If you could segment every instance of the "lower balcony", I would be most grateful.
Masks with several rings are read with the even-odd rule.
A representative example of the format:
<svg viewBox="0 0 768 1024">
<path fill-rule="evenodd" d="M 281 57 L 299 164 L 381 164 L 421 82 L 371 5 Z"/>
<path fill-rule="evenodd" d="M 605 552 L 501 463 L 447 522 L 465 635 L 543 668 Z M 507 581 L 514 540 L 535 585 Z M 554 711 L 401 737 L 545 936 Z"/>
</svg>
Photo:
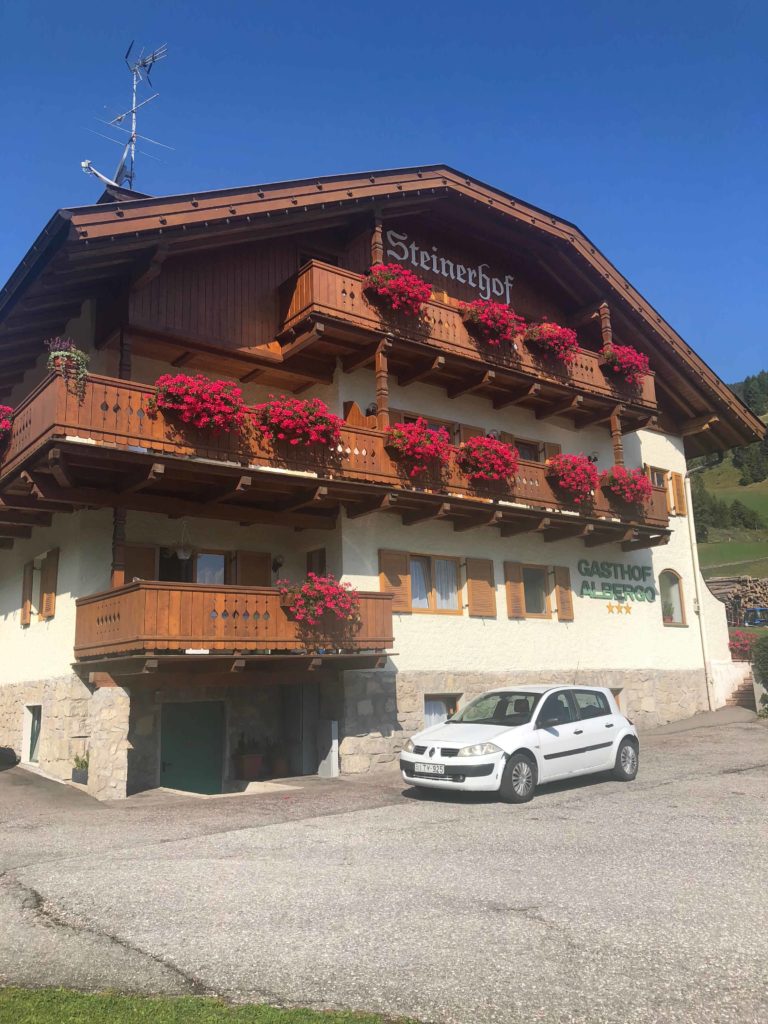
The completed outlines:
<svg viewBox="0 0 768 1024">
<path fill-rule="evenodd" d="M 361 624 L 351 631 L 334 616 L 308 634 L 283 605 L 276 588 L 227 586 L 140 581 L 77 600 L 75 658 L 88 666 L 114 667 L 117 662 L 126 674 L 145 673 L 171 661 L 176 668 L 239 671 L 266 663 L 274 668 L 286 661 L 302 661 L 308 667 L 334 661 L 346 667 L 364 667 L 379 660 L 393 644 L 392 599 L 390 594 L 368 593 L 359 594 Z"/>
</svg>

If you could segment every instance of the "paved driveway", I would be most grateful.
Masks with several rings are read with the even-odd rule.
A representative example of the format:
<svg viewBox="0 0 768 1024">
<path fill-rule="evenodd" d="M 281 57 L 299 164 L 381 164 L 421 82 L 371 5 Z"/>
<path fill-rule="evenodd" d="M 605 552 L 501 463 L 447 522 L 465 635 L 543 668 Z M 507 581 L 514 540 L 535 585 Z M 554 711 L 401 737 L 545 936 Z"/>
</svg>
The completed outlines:
<svg viewBox="0 0 768 1024">
<path fill-rule="evenodd" d="M 595 1022 L 749 1024 L 768 1019 L 768 942 L 766 889 L 768 730 L 762 723 L 734 722 L 716 727 L 644 736 L 640 778 L 629 786 L 605 779 L 550 787 L 522 808 L 461 796 L 411 798 L 394 775 L 372 781 L 308 781 L 304 788 L 257 796 L 205 800 L 146 794 L 119 805 L 97 805 L 82 794 L 13 769 L 0 773 L 0 975 L 5 982 L 150 991 L 219 993 L 232 998 L 376 1010 L 443 1022 Z"/>
</svg>

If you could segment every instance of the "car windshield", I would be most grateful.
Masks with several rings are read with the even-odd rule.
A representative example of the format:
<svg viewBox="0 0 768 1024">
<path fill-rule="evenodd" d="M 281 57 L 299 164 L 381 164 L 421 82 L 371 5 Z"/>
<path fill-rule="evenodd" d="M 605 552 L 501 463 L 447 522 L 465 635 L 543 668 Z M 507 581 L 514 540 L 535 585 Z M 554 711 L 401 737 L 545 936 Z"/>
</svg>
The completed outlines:
<svg viewBox="0 0 768 1024">
<path fill-rule="evenodd" d="M 520 692 L 485 693 L 472 701 L 448 721 L 448 724 L 461 723 L 483 724 L 512 727 L 527 724 L 531 719 L 535 707 L 541 695 L 536 693 Z"/>
</svg>

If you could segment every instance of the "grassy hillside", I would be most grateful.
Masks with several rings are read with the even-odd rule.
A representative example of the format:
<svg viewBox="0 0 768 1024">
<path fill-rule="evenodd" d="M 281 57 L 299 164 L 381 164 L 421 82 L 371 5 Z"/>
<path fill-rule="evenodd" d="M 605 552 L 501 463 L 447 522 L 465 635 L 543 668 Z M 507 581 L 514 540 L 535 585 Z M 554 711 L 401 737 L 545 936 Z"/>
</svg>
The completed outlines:
<svg viewBox="0 0 768 1024">
<path fill-rule="evenodd" d="M 709 542 L 698 545 L 700 562 L 704 578 L 715 576 L 748 575 L 768 578 L 768 531 L 748 531 L 736 528 L 730 529 L 720 529 L 710 528 Z M 768 480 L 746 486 L 739 486 L 740 471 L 733 464 L 731 456 L 727 455 L 720 465 L 701 471 L 707 489 L 712 495 L 729 503 L 736 500 L 759 513 L 768 523 Z M 768 417 L 764 415 L 762 419 L 766 421 Z"/>
</svg>

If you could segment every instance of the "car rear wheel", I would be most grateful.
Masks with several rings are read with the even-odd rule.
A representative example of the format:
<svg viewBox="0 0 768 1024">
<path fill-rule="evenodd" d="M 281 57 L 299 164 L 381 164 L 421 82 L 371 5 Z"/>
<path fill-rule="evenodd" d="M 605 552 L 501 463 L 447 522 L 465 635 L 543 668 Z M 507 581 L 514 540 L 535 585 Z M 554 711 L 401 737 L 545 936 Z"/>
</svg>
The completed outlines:
<svg viewBox="0 0 768 1024">
<path fill-rule="evenodd" d="M 639 751 L 637 743 L 629 738 L 625 738 L 619 746 L 613 771 L 614 778 L 618 780 L 627 782 L 635 779 L 637 775 L 639 767 Z"/>
<path fill-rule="evenodd" d="M 533 797 L 537 781 L 537 774 L 535 762 L 529 757 L 523 754 L 514 754 L 509 758 L 503 773 L 499 790 L 499 794 L 502 801 L 510 803 L 523 803 L 529 801 Z"/>
</svg>

